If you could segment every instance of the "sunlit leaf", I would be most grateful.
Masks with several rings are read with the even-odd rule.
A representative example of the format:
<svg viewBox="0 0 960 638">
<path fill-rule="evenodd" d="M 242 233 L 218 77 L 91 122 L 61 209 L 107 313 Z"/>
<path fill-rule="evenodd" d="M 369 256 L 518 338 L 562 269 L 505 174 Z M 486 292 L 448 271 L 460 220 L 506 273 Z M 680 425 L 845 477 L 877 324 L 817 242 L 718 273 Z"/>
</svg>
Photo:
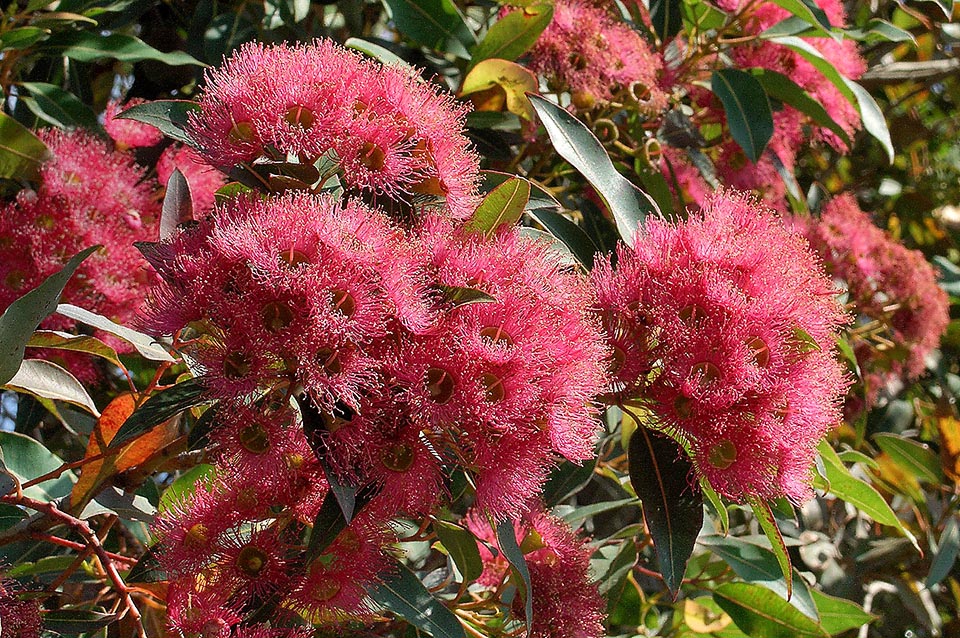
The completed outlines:
<svg viewBox="0 0 960 638">
<path fill-rule="evenodd" d="M 454 562 L 462 575 L 465 583 L 471 583 L 481 576 L 483 565 L 476 538 L 469 530 L 462 526 L 444 521 L 437 520 L 433 523 L 433 528 L 439 540 L 443 545 L 450 557 Z"/>
<path fill-rule="evenodd" d="M 83 408 L 95 416 L 99 416 L 99 412 L 93 400 L 83 385 L 69 372 L 55 363 L 41 359 L 27 359 L 22 361 L 19 370 L 3 387 L 31 394 L 35 396 L 56 401 L 63 401 Z"/>
<path fill-rule="evenodd" d="M 751 161 L 757 163 L 774 131 L 772 114 L 767 96 L 760 82 L 750 74 L 737 69 L 719 69 L 713 72 L 711 79 L 711 88 L 723 105 L 731 135 Z"/>
<path fill-rule="evenodd" d="M 815 621 L 803 614 L 779 596 L 763 586 L 749 583 L 732 582 L 721 585 L 713 591 L 714 600 L 733 620 L 742 631 L 752 638 L 828 638 L 829 634 Z"/>
</svg>

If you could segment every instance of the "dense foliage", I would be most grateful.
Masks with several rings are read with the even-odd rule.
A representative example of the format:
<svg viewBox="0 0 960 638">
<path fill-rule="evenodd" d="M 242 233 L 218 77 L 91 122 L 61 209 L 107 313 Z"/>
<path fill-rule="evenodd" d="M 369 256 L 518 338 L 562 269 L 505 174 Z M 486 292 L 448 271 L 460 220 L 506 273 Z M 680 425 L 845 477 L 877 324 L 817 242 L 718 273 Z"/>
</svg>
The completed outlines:
<svg viewBox="0 0 960 638">
<path fill-rule="evenodd" d="M 951 1 L 850 3 L 804 0 L 577 0 L 187 1 L 35 0 L 10 3 L 0 23 L 0 397 L 0 637 L 299 638 L 329 636 L 598 638 L 602 636 L 829 637 L 951 636 L 960 633 L 960 421 L 955 400 L 960 391 L 960 110 L 960 10 Z"/>
</svg>

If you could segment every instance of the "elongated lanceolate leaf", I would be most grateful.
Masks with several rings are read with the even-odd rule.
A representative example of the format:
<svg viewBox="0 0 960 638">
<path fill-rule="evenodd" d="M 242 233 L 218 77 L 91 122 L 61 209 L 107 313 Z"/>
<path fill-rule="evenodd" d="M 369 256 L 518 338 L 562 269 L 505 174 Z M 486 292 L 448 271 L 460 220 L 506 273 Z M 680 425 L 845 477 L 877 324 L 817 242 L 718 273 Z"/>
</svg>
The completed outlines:
<svg viewBox="0 0 960 638">
<path fill-rule="evenodd" d="M 774 131 L 772 113 L 765 91 L 758 80 L 748 73 L 737 69 L 720 69 L 713 72 L 711 83 L 712 90 L 722 102 L 731 134 L 750 160 L 756 163 L 762 154 Z"/>
<path fill-rule="evenodd" d="M 407 68 L 412 70 L 412 67 L 404 60 L 388 49 L 377 44 L 359 38 L 351 37 L 344 42 L 344 46 L 358 51 L 387 65 Z"/>
<path fill-rule="evenodd" d="M 919 479 L 932 484 L 940 484 L 944 479 L 943 471 L 939 457 L 927 446 L 912 440 L 893 434 L 881 433 L 874 436 L 874 441 L 878 447 L 889 455 L 895 463 Z"/>
<path fill-rule="evenodd" d="M 111 440 L 109 447 L 115 449 L 194 406 L 209 401 L 206 388 L 200 378 L 193 378 L 176 384 L 153 395 L 136 410 L 123 424 Z"/>
<path fill-rule="evenodd" d="M 529 181 L 520 177 L 514 177 L 497 186 L 486 195 L 472 216 L 466 223 L 464 228 L 467 232 L 476 233 L 488 238 L 493 236 L 499 228 L 515 225 L 522 215 L 531 194 L 531 186 Z"/>
<path fill-rule="evenodd" d="M 740 630 L 752 638 L 828 638 L 829 634 L 817 622 L 803 614 L 778 595 L 762 586 L 749 583 L 732 582 L 722 585 L 713 592 L 714 601 L 729 615 Z"/>
<path fill-rule="evenodd" d="M 50 276 L 41 284 L 12 303 L 0 317 L 0 385 L 7 383 L 17 372 L 24 355 L 26 345 L 41 321 L 56 310 L 59 299 L 67 283 L 83 260 L 100 247 L 96 246 L 86 249 L 74 257 L 58 272 Z"/>
<path fill-rule="evenodd" d="M 99 411 L 84 387 L 73 375 L 63 368 L 49 361 L 42 359 L 25 359 L 14 377 L 7 382 L 4 387 L 24 392 L 40 397 L 53 400 L 67 402 L 85 409 L 95 416 L 99 416 Z"/>
<path fill-rule="evenodd" d="M 539 96 L 529 95 L 529 99 L 540 118 L 557 152 L 584 176 L 596 190 L 614 217 L 619 233 L 626 244 L 632 247 L 638 227 L 648 213 L 660 215 L 660 211 L 651 197 L 617 172 L 603 146 L 585 125 L 560 107 Z"/>
<path fill-rule="evenodd" d="M 528 634 L 531 629 L 533 621 L 533 610 L 532 587 L 529 569 L 523 554 L 517 542 L 515 528 L 511 520 L 507 519 L 497 525 L 496 533 L 498 545 L 503 554 L 521 580 L 523 585 L 521 593 L 524 598 L 525 623 Z"/>
<path fill-rule="evenodd" d="M 420 630 L 437 638 L 465 638 L 465 630 L 455 615 L 429 592 L 417 576 L 409 568 L 397 562 L 382 582 L 368 587 L 367 591 L 372 600 Z"/>
<path fill-rule="evenodd" d="M 191 196 L 189 184 L 180 170 L 175 168 L 168 181 L 162 205 L 161 216 L 159 228 L 161 241 L 170 238 L 176 231 L 179 224 L 193 219 L 193 213 Z"/>
<path fill-rule="evenodd" d="M 102 358 L 119 368 L 124 368 L 115 350 L 97 338 L 87 335 L 73 335 L 65 332 L 55 331 L 37 330 L 30 339 L 26 347 L 54 349 L 71 351 L 84 353 Z"/>
<path fill-rule="evenodd" d="M 472 53 L 471 66 L 485 59 L 496 58 L 512 61 L 524 54 L 537 40 L 540 35 L 550 23 L 553 15 L 553 5 L 548 2 L 528 5 L 508 13 L 502 17 L 488 30 L 483 39 L 474 49 Z"/>
<path fill-rule="evenodd" d="M 650 0 L 649 7 L 650 18 L 655 31 L 662 42 L 665 42 L 677 34 L 682 27 L 683 21 L 681 12 L 682 6 L 682 0 Z"/>
<path fill-rule="evenodd" d="M 476 39 L 457 6 L 452 0 L 383 0 L 392 20 L 399 31 L 418 43 L 434 50 L 447 51 L 459 57 L 469 58 L 468 49 L 476 45 Z"/>
<path fill-rule="evenodd" d="M 11 117 L 0 111 L 0 178 L 17 179 L 32 179 L 36 177 L 41 164 L 47 156 L 48 150 L 46 146 L 35 134 Z"/>
<path fill-rule="evenodd" d="M 67 636 L 85 634 L 89 634 L 109 625 L 118 619 L 119 615 L 88 610 L 76 609 L 60 609 L 43 613 L 43 624 L 45 629 Z"/>
<path fill-rule="evenodd" d="M 699 484 L 691 481 L 692 465 L 682 448 L 672 438 L 639 426 L 629 441 L 629 470 L 631 483 L 642 502 L 644 520 L 651 535 L 664 581 L 675 597 L 679 590 L 685 569 L 703 522 L 703 500 Z"/>
<path fill-rule="evenodd" d="M 22 484 L 58 469 L 63 465 L 63 460 L 34 439 L 20 433 L 0 431 L 0 447 L 2 451 L 5 470 L 12 475 Z M 52 478 L 27 488 L 23 492 L 25 496 L 46 502 L 65 496 L 70 493 L 77 476 L 71 471 L 66 471 L 57 478 Z"/>
<path fill-rule="evenodd" d="M 66 304 L 61 304 L 56 307 L 57 314 L 70 318 L 118 337 L 134 346 L 140 355 L 149 360 L 173 362 L 174 358 L 152 337 L 118 324 L 107 318 L 74 305 Z"/>
<path fill-rule="evenodd" d="M 876 616 L 866 612 L 862 607 L 852 601 L 827 595 L 815 589 L 810 592 L 819 612 L 821 627 L 831 635 L 837 635 L 851 630 L 860 628 L 876 619 Z"/>
<path fill-rule="evenodd" d="M 750 498 L 749 502 L 760 526 L 770 543 L 781 570 L 787 588 L 786 595 L 787 601 L 792 597 L 793 589 L 793 569 L 789 555 L 781 533 L 778 527 L 772 510 L 769 504 L 757 498 Z"/>
<path fill-rule="evenodd" d="M 931 563 L 931 567 L 924 585 L 929 589 L 940 583 L 951 571 L 960 551 L 960 525 L 958 525 L 958 515 L 954 514 L 948 520 L 940 537 L 936 553 Z"/>
<path fill-rule="evenodd" d="M 183 51 L 162 52 L 133 36 L 117 33 L 103 35 L 98 31 L 65 31 L 57 34 L 44 42 L 40 48 L 44 51 L 52 51 L 71 59 L 82 62 L 92 62 L 104 59 L 113 59 L 126 62 L 137 62 L 145 60 L 155 60 L 172 66 L 187 65 L 206 66 Z"/>
<path fill-rule="evenodd" d="M 758 80 L 765 91 L 769 96 L 783 102 L 810 117 L 815 123 L 827 128 L 838 136 L 848 147 L 852 142 L 848 134 L 836 121 L 832 119 L 822 105 L 811 97 L 805 90 L 788 77 L 780 73 L 766 69 L 756 68 L 749 71 Z"/>
<path fill-rule="evenodd" d="M 194 102 L 182 100 L 158 100 L 132 106 L 126 109 L 116 117 L 123 119 L 130 119 L 154 126 L 168 137 L 191 146 L 197 147 L 187 132 L 188 114 L 192 111 L 199 110 L 199 105 Z"/>
<path fill-rule="evenodd" d="M 30 94 L 29 98 L 30 102 L 26 102 L 31 111 L 40 118 L 53 125 L 62 128 L 81 127 L 96 131 L 98 124 L 97 119 L 91 108 L 86 105 L 75 95 L 53 84 L 38 82 L 24 82 L 19 85 Z"/>
<path fill-rule="evenodd" d="M 438 538 L 461 573 L 464 583 L 470 583 L 479 578 L 483 570 L 483 565 L 476 538 L 469 530 L 460 525 L 439 520 L 434 522 L 433 528 Z"/>
</svg>

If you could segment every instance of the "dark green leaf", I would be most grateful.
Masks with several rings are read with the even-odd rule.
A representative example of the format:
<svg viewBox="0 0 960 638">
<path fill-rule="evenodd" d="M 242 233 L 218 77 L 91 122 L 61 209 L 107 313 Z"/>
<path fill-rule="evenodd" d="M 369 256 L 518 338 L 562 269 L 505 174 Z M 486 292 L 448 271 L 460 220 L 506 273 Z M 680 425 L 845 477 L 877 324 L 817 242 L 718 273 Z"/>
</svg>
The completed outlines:
<svg viewBox="0 0 960 638">
<path fill-rule="evenodd" d="M 438 538 L 461 573 L 464 583 L 470 583 L 479 578 L 483 570 L 483 565 L 476 538 L 468 529 L 456 524 L 438 520 L 434 522 L 433 527 Z"/>
<path fill-rule="evenodd" d="M 483 291 L 474 288 L 455 286 L 439 285 L 438 288 L 446 301 L 455 307 L 477 303 L 487 303 L 495 301 L 494 297 Z"/>
<path fill-rule="evenodd" d="M 832 119 L 822 105 L 814 99 L 801 87 L 788 77 L 780 73 L 766 69 L 756 68 L 749 71 L 758 80 L 768 95 L 794 108 L 808 116 L 817 124 L 827 128 L 834 133 L 846 144 L 850 146 L 852 142 L 846 132 L 836 121 Z"/>
<path fill-rule="evenodd" d="M 542 491 L 542 501 L 549 507 L 555 506 L 580 491 L 592 479 L 596 463 L 596 459 L 579 464 L 575 464 L 569 461 L 564 461 L 552 471 Z"/>
<path fill-rule="evenodd" d="M 829 634 L 816 622 L 803 614 L 775 593 L 762 586 L 748 583 L 733 582 L 720 585 L 713 593 L 715 602 L 731 617 L 738 628 L 752 638 L 828 638 Z"/>
<path fill-rule="evenodd" d="M 100 247 L 96 246 L 86 249 L 74 257 L 58 272 L 50 276 L 41 284 L 12 303 L 0 317 L 0 385 L 5 384 L 17 373 L 24 355 L 26 345 L 41 321 L 56 310 L 58 302 L 64 288 L 82 261 Z"/>
<path fill-rule="evenodd" d="M 605 572 L 599 583 L 600 593 L 605 595 L 611 591 L 618 591 L 626 577 L 630 572 L 637 561 L 638 557 L 637 545 L 633 539 L 629 538 L 622 542 L 614 557 L 609 563 Z"/>
<path fill-rule="evenodd" d="M 632 246 L 639 226 L 647 214 L 661 214 L 656 204 L 648 195 L 618 173 L 602 145 L 587 127 L 565 110 L 539 96 L 529 94 L 529 98 L 544 125 L 556 151 L 585 177 L 597 191 L 614 217 L 619 233 L 627 245 Z"/>
<path fill-rule="evenodd" d="M 383 582 L 368 587 L 367 591 L 371 599 L 418 629 L 438 638 L 465 638 L 465 632 L 457 617 L 429 592 L 417 576 L 404 565 L 396 563 Z"/>
<path fill-rule="evenodd" d="M 472 51 L 471 66 L 485 59 L 496 58 L 512 61 L 524 54 L 537 40 L 546 27 L 550 24 L 553 14 L 553 5 L 549 3 L 528 4 L 521 8 L 511 11 L 501 18 L 489 29 L 480 43 Z"/>
<path fill-rule="evenodd" d="M 181 51 L 161 52 L 136 37 L 119 33 L 104 35 L 97 31 L 63 31 L 44 41 L 40 49 L 46 52 L 49 51 L 80 62 L 92 62 L 104 59 L 114 59 L 124 62 L 137 62 L 145 60 L 155 60 L 172 66 L 185 65 L 196 65 L 203 66 L 202 62 Z"/>
<path fill-rule="evenodd" d="M 874 436 L 874 441 L 880 449 L 887 453 L 896 464 L 921 480 L 933 484 L 938 484 L 944 481 L 942 466 L 939 457 L 927 446 L 895 434 L 879 433 Z"/>
<path fill-rule="evenodd" d="M 4 531 L 19 523 L 28 517 L 25 510 L 16 506 L 4 503 L 0 503 L 0 531 Z"/>
<path fill-rule="evenodd" d="M 348 523 L 344 516 L 344 512 L 335 494 L 331 490 L 325 497 L 314 521 L 307 549 L 305 553 L 305 558 L 308 563 L 315 559 L 328 549 L 340 533 L 347 527 Z"/>
<path fill-rule="evenodd" d="M 73 94 L 55 85 L 37 82 L 25 82 L 18 85 L 27 91 L 33 98 L 27 105 L 36 116 L 57 127 L 62 128 L 80 127 L 94 130 L 99 128 L 99 124 L 95 115 L 92 110 Z"/>
<path fill-rule="evenodd" d="M 158 582 L 167 580 L 167 575 L 163 569 L 159 561 L 158 555 L 162 548 L 160 545 L 154 545 L 149 548 L 139 559 L 124 579 L 128 582 L 141 583 Z"/>
<path fill-rule="evenodd" d="M 842 634 L 853 629 L 858 629 L 877 618 L 866 612 L 858 605 L 852 601 L 827 595 L 813 588 L 811 594 L 819 612 L 821 625 L 825 631 L 832 635 Z"/>
<path fill-rule="evenodd" d="M 801 19 L 814 28 L 815 33 L 829 37 L 840 37 L 831 32 L 831 25 L 828 17 L 824 11 L 812 0 L 772 0 L 775 4 L 788 11 L 793 15 Z"/>
<path fill-rule="evenodd" d="M 831 493 L 853 505 L 876 522 L 897 528 L 901 533 L 911 541 L 915 548 L 919 549 L 916 539 L 898 518 L 896 514 L 878 492 L 869 484 L 853 476 L 843 464 L 836 453 L 827 441 L 822 441 L 818 446 L 824 465 L 826 479 L 829 481 Z"/>
<path fill-rule="evenodd" d="M 25 359 L 16 374 L 2 387 L 28 393 L 34 396 L 57 401 L 64 401 L 83 408 L 95 416 L 99 416 L 99 412 L 93 400 L 84 387 L 73 375 L 63 368 L 49 361 L 41 359 Z"/>
<path fill-rule="evenodd" d="M 941 582 L 951 571 L 960 551 L 960 526 L 958 526 L 958 517 L 955 513 L 948 520 L 941 534 L 936 552 L 932 560 L 930 570 L 925 581 L 926 588 L 930 589 Z"/>
<path fill-rule="evenodd" d="M 397 29 L 402 33 L 423 46 L 439 51 L 446 51 L 463 58 L 469 58 L 468 49 L 476 44 L 476 39 L 457 6 L 450 0 L 383 0 Z"/>
<path fill-rule="evenodd" d="M 172 237 L 180 224 L 194 219 L 190 189 L 186 179 L 180 170 L 175 168 L 166 185 L 166 190 L 163 201 L 159 229 L 161 241 Z"/>
<path fill-rule="evenodd" d="M 552 210 L 543 208 L 526 211 L 530 216 L 542 225 L 554 237 L 563 243 L 580 263 L 588 270 L 592 269 L 594 257 L 599 252 L 593 241 L 582 228 L 564 216 Z"/>
<path fill-rule="evenodd" d="M 33 334 L 28 342 L 26 347 L 64 350 L 85 353 L 105 359 L 119 368 L 124 368 L 115 350 L 97 338 L 86 335 L 76 335 L 55 331 L 38 330 Z"/>
<path fill-rule="evenodd" d="M 629 471 L 631 483 L 642 502 L 643 517 L 652 538 L 663 578 L 671 593 L 676 597 L 686 566 L 703 523 L 703 501 L 699 484 L 690 480 L 693 473 L 691 462 L 681 447 L 672 438 L 640 426 L 631 437 L 629 444 Z"/>
<path fill-rule="evenodd" d="M 492 237 L 502 226 L 514 226 L 521 217 L 529 199 L 531 191 L 530 181 L 520 177 L 514 177 L 499 185 L 486 195 L 470 219 L 465 223 L 464 228 L 466 232 L 480 234 L 488 238 Z"/>
<path fill-rule="evenodd" d="M 131 119 L 154 126 L 169 138 L 192 146 L 196 146 L 187 133 L 188 117 L 189 113 L 200 108 L 195 102 L 180 100 L 157 100 L 129 107 L 116 117 L 123 119 Z"/>
<path fill-rule="evenodd" d="M 127 418 L 110 443 L 110 449 L 116 449 L 190 408 L 211 400 L 201 378 L 192 378 L 176 384 L 153 395 Z"/>
<path fill-rule="evenodd" d="M 0 447 L 3 451 L 4 463 L 7 471 L 24 483 L 58 469 L 63 465 L 63 461 L 35 439 L 15 432 L 0 431 Z M 25 496 L 46 502 L 68 495 L 76 479 L 72 471 L 67 471 L 58 478 L 49 479 L 38 484 L 27 488 L 23 492 Z"/>
<path fill-rule="evenodd" d="M 699 544 L 709 548 L 713 553 L 723 559 L 737 575 L 745 581 L 760 584 L 787 600 L 787 584 L 776 556 L 770 549 L 735 537 L 705 536 L 699 539 Z M 817 611 L 808 587 L 800 576 L 793 574 L 793 594 L 789 602 L 803 614 L 813 619 L 817 619 Z"/>
<path fill-rule="evenodd" d="M 773 513 L 769 504 L 757 498 L 749 498 L 749 502 L 760 526 L 770 543 L 786 584 L 786 595 L 787 601 L 792 597 L 793 589 L 793 569 L 787 549 Z"/>
<path fill-rule="evenodd" d="M 17 179 L 32 179 L 36 177 L 41 163 L 46 159 L 48 152 L 46 145 L 32 132 L 14 119 L 4 113 L 0 112 L 0 178 Z"/>
<path fill-rule="evenodd" d="M 43 618 L 44 628 L 65 635 L 76 635 L 88 633 L 109 625 L 120 617 L 116 614 L 108 614 L 94 611 L 75 609 L 60 609 L 44 613 Z"/>
<path fill-rule="evenodd" d="M 650 18 L 655 31 L 661 41 L 665 43 L 679 32 L 682 27 L 682 15 L 681 10 L 682 4 L 682 0 L 651 0 L 649 6 Z"/>
<path fill-rule="evenodd" d="M 524 611 L 526 629 L 529 635 L 533 621 L 533 604 L 530 572 L 523 554 L 517 542 L 516 533 L 513 523 L 510 519 L 506 519 L 497 525 L 496 532 L 498 545 L 504 557 L 510 564 L 514 572 L 521 580 L 517 587 L 524 599 Z"/>
<path fill-rule="evenodd" d="M 372 58 L 377 60 L 386 65 L 412 68 L 407 62 L 386 48 L 376 44 L 359 38 L 351 37 L 345 41 L 344 46 L 361 52 Z"/>
<path fill-rule="evenodd" d="M 61 304 L 56 307 L 56 313 L 118 337 L 134 346 L 140 355 L 149 360 L 173 362 L 173 357 L 151 337 L 118 324 L 107 318 L 79 307 L 68 304 Z"/>
<path fill-rule="evenodd" d="M 610 501 L 605 501 L 588 505 L 578 506 L 562 518 L 571 526 L 574 527 L 589 518 L 601 513 L 616 510 L 622 507 L 630 505 L 634 506 L 638 505 L 637 500 L 633 498 L 629 498 Z"/>
<path fill-rule="evenodd" d="M 33 26 L 24 26 L 18 28 L 12 29 L 0 35 L 0 50 L 20 50 L 25 49 L 42 40 L 46 39 L 51 34 L 49 29 Z"/>
<path fill-rule="evenodd" d="M 769 102 L 762 86 L 758 80 L 748 73 L 737 69 L 719 69 L 714 71 L 711 80 L 711 88 L 723 104 L 727 121 L 732 137 L 741 147 L 748 158 L 754 163 L 758 161 L 773 134 L 773 120 Z"/>
</svg>

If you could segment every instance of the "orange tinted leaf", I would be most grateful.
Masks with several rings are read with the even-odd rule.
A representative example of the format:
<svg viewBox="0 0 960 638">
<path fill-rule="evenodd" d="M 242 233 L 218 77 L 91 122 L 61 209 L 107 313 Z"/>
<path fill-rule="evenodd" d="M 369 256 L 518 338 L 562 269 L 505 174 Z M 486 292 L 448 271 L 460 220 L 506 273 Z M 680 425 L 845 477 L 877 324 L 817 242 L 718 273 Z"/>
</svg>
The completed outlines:
<svg viewBox="0 0 960 638">
<path fill-rule="evenodd" d="M 937 425 L 940 435 L 941 444 L 940 448 L 941 460 L 945 474 L 955 482 L 960 481 L 960 420 L 951 416 L 937 418 Z"/>
</svg>

